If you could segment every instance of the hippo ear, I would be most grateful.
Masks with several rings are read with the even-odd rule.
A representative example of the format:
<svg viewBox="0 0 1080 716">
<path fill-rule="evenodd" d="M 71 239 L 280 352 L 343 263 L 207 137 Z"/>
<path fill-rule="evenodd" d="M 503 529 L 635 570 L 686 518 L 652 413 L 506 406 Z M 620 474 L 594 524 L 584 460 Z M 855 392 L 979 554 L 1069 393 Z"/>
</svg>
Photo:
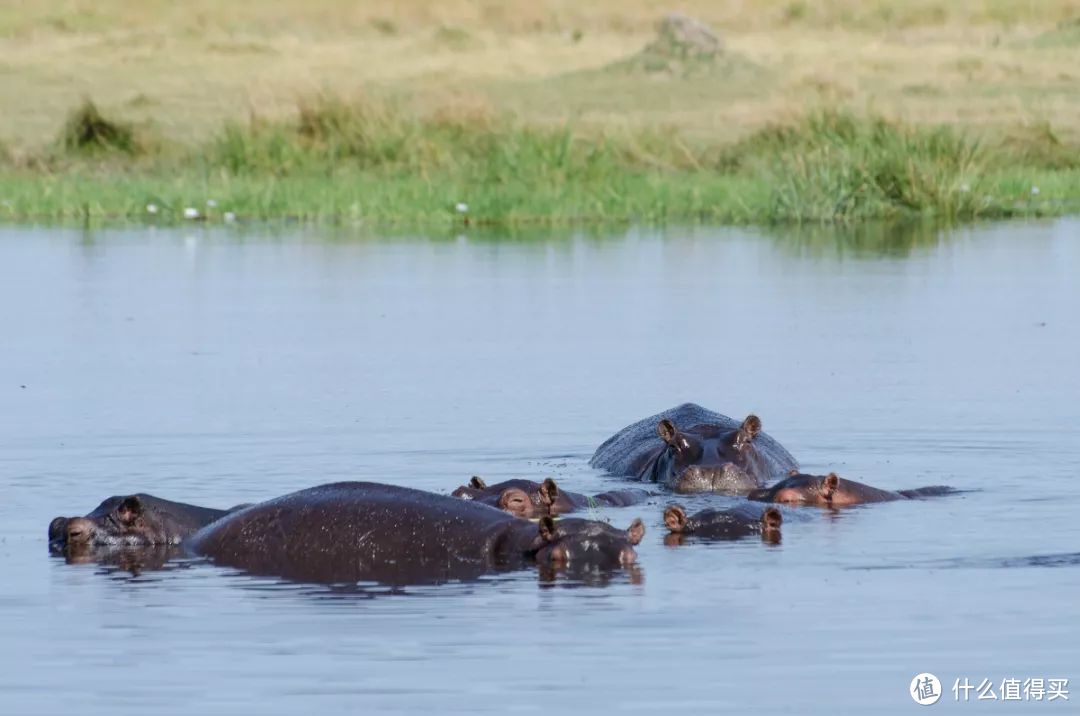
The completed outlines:
<svg viewBox="0 0 1080 716">
<path fill-rule="evenodd" d="M 645 527 L 640 518 L 635 518 L 627 530 L 627 535 L 629 540 L 632 545 L 638 545 L 644 536 L 645 532 Z"/>
<path fill-rule="evenodd" d="M 474 489 L 483 490 L 487 488 L 485 481 L 479 476 L 472 476 L 468 485 Z"/>
<path fill-rule="evenodd" d="M 665 525 L 671 532 L 682 532 L 686 525 L 687 517 L 685 510 L 681 505 L 674 504 L 667 507 L 663 513 L 663 517 Z"/>
<path fill-rule="evenodd" d="M 125 524 L 129 524 L 135 521 L 143 512 L 143 506 L 140 499 L 137 496 L 133 495 L 125 498 L 117 508 L 116 513 L 118 519 Z"/>
<path fill-rule="evenodd" d="M 821 492 L 826 499 L 831 499 L 833 495 L 839 487 L 839 476 L 835 473 L 829 473 L 822 481 L 821 488 Z"/>
<path fill-rule="evenodd" d="M 779 510 L 774 507 L 769 507 L 764 512 L 761 519 L 762 527 L 767 530 L 772 530 L 779 529 L 782 523 L 782 515 Z"/>
<path fill-rule="evenodd" d="M 755 415 L 751 414 L 744 420 L 739 429 L 739 437 L 744 442 L 750 442 L 754 440 L 761 431 L 762 427 L 762 421 Z"/>
<path fill-rule="evenodd" d="M 659 436 L 666 444 L 671 445 L 674 443 L 677 435 L 677 430 L 672 422 L 667 419 L 662 419 L 657 426 L 657 432 Z"/>
<path fill-rule="evenodd" d="M 558 540 L 557 531 L 554 519 L 548 515 L 540 518 L 538 526 L 541 539 L 546 543 L 552 543 Z"/>
<path fill-rule="evenodd" d="M 549 507 L 555 503 L 559 495 L 559 489 L 555 481 L 549 477 L 544 480 L 539 489 L 539 495 L 542 503 Z"/>
<path fill-rule="evenodd" d="M 792 468 L 788 473 L 789 477 L 793 477 L 799 475 L 800 473 L 798 469 L 796 468 Z"/>
</svg>

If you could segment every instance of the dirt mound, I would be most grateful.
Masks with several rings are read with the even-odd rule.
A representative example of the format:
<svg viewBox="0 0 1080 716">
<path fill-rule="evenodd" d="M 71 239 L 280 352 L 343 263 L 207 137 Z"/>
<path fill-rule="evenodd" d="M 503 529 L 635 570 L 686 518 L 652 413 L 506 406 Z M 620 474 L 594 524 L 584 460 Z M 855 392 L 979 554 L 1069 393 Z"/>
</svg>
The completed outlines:
<svg viewBox="0 0 1080 716">
<path fill-rule="evenodd" d="M 679 61 L 711 61 L 724 51 L 723 42 L 719 35 L 703 22 L 682 13 L 673 13 L 664 17 L 657 25 L 657 38 L 643 49 L 643 53 Z"/>
<path fill-rule="evenodd" d="M 664 17 L 657 25 L 657 36 L 638 53 L 627 59 L 613 64 L 608 68 L 634 73 L 644 73 L 660 77 L 716 76 L 731 77 L 738 75 L 758 75 L 760 69 L 754 63 L 726 50 L 721 36 L 706 24 L 682 13 L 673 13 Z"/>
</svg>

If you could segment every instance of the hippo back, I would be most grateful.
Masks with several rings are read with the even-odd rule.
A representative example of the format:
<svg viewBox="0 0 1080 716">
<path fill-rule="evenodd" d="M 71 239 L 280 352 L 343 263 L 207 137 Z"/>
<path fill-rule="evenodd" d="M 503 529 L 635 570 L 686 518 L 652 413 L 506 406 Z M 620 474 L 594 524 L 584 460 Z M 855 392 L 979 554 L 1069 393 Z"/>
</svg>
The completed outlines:
<svg viewBox="0 0 1080 716">
<path fill-rule="evenodd" d="M 190 552 L 210 558 L 213 562 L 257 574 L 273 575 L 301 581 L 335 583 L 372 581 L 395 584 L 437 583 L 451 579 L 472 579 L 493 568 L 497 543 L 516 519 L 490 506 L 403 487 L 375 483 L 343 482 L 308 488 L 234 512 L 194 534 L 185 545 Z"/>
<path fill-rule="evenodd" d="M 716 425 L 729 430 L 737 430 L 743 422 L 692 403 L 685 403 L 676 407 L 649 417 L 632 424 L 621 430 L 599 446 L 590 460 L 590 466 L 617 475 L 634 475 L 634 470 L 649 454 L 658 450 L 663 444 L 657 433 L 657 424 L 667 418 L 682 430 L 701 425 Z M 794 469 L 798 469 L 798 463 L 780 443 L 766 433 L 762 431 L 754 440 L 755 445 L 768 464 L 770 474 L 776 479 L 780 479 Z"/>
</svg>

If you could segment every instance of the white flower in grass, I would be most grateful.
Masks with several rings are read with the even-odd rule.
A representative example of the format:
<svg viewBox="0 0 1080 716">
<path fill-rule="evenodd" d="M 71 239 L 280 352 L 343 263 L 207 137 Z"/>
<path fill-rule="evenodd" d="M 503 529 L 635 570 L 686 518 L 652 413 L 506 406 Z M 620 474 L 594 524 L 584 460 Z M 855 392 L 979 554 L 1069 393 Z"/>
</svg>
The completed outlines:
<svg viewBox="0 0 1080 716">
<path fill-rule="evenodd" d="M 147 213 L 152 214 L 157 214 L 159 210 L 158 206 L 153 203 L 149 203 L 146 207 Z"/>
<path fill-rule="evenodd" d="M 1040 191 L 1039 187 L 1035 186 L 1031 186 L 1031 194 L 1033 195 L 1037 195 L 1041 192 Z"/>
<path fill-rule="evenodd" d="M 463 214 L 468 212 L 468 208 L 469 208 L 467 204 L 463 202 L 458 202 L 455 206 L 456 211 Z"/>
<path fill-rule="evenodd" d="M 217 204 L 216 200 L 210 199 L 209 198 L 206 202 L 206 206 L 209 208 L 216 208 L 218 204 Z"/>
<path fill-rule="evenodd" d="M 232 212 L 224 212 L 223 218 L 226 223 L 230 223 L 235 222 L 236 218 L 236 214 Z"/>
<path fill-rule="evenodd" d="M 198 210 L 192 207 L 188 207 L 183 210 L 183 215 L 185 219 L 195 219 L 199 218 L 199 214 Z"/>
<path fill-rule="evenodd" d="M 968 193 L 970 190 L 970 185 L 966 183 L 962 183 L 959 188 L 962 193 Z"/>
</svg>

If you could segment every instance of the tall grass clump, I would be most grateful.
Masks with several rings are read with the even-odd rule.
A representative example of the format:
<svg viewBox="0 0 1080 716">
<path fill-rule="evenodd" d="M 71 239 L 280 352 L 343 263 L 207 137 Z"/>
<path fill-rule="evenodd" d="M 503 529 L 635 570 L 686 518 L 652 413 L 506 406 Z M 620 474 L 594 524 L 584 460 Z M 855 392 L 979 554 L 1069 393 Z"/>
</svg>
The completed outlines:
<svg viewBox="0 0 1080 716">
<path fill-rule="evenodd" d="M 274 121 L 254 118 L 245 125 L 234 123 L 228 125 L 212 145 L 208 161 L 238 174 L 272 172 L 279 175 L 325 171 L 380 170 L 423 171 L 441 168 L 449 154 L 474 156 L 489 148 L 491 128 L 485 125 L 448 132 L 436 121 L 408 114 L 389 104 L 363 102 L 349 103 L 333 98 L 323 97 L 299 104 L 296 119 L 289 121 Z"/>
<path fill-rule="evenodd" d="M 795 125 L 768 127 L 721 154 L 722 165 L 752 171 L 766 180 L 770 188 L 769 219 L 776 222 L 843 222 L 867 219 L 893 219 L 929 215 L 944 219 L 973 218 L 984 211 L 975 187 L 986 159 L 981 144 L 947 127 L 916 127 L 880 118 L 861 118 L 847 112 L 824 112 L 808 116 Z"/>
<path fill-rule="evenodd" d="M 289 118 L 254 118 L 226 125 L 208 143 L 193 145 L 140 144 L 131 128 L 102 117 L 90 102 L 70 119 L 61 137 L 68 152 L 10 161 L 0 177 L 7 215 L 23 217 L 125 217 L 156 221 L 222 218 L 458 226 L 687 221 L 727 223 L 846 223 L 903 219 L 968 220 L 983 217 L 1059 214 L 1075 210 L 1080 184 L 1074 150 L 1047 125 L 1031 126 L 1010 139 L 981 142 L 954 128 L 916 125 L 836 111 L 814 113 L 790 123 L 769 125 L 731 146 L 690 139 L 662 126 L 611 129 L 566 123 L 530 123 L 483 106 L 455 105 L 420 114 L 386 102 L 350 102 L 324 96 L 301 104 Z"/>
<path fill-rule="evenodd" d="M 246 124 L 229 124 L 212 144 L 204 160 L 213 166 L 239 175 L 269 173 L 280 175 L 323 173 L 339 174 L 372 171 L 396 175 L 470 180 L 491 190 L 501 184 L 593 181 L 626 169 L 651 169 L 671 163 L 671 156 L 661 158 L 659 134 L 643 132 L 635 137 L 578 132 L 572 125 L 528 125 L 507 116 L 480 111 L 455 112 L 445 109 L 425 115 L 410 114 L 388 104 L 347 103 L 329 97 L 300 105 L 295 119 L 287 121 L 252 120 Z"/>
<path fill-rule="evenodd" d="M 95 104 L 87 99 L 69 115 L 58 138 L 58 145 L 69 153 L 86 153 L 115 151 L 127 154 L 138 153 L 139 147 L 133 127 L 129 124 L 103 116 Z"/>
<path fill-rule="evenodd" d="M 650 196 L 641 191 L 657 174 L 691 166 L 686 147 L 651 131 L 613 133 L 583 131 L 571 124 L 528 124 L 481 107 L 447 107 L 425 114 L 410 113 L 390 103 L 345 101 L 323 97 L 301 104 L 293 118 L 281 120 L 252 119 L 245 124 L 230 123 L 202 153 L 200 161 L 207 174 L 232 176 L 248 180 L 265 176 L 304 182 L 314 177 L 355 186 L 372 181 L 408 186 L 409 201 L 422 204 L 417 213 L 428 214 L 436 208 L 468 204 L 475 221 L 627 220 L 668 214 L 669 202 L 662 191 Z M 387 211 L 360 200 L 363 211 Z"/>
</svg>

